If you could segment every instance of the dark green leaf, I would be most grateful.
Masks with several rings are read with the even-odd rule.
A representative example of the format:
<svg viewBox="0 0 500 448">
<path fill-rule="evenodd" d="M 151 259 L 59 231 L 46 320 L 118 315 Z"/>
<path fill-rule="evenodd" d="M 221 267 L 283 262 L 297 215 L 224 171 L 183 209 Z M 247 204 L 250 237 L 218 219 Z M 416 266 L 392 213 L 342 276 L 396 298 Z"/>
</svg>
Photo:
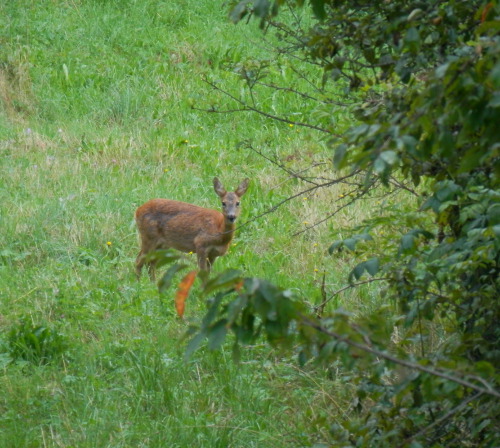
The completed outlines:
<svg viewBox="0 0 500 448">
<path fill-rule="evenodd" d="M 302 350 L 299 353 L 298 358 L 298 362 L 300 366 L 304 366 L 307 362 L 309 358 L 309 356 L 304 352 L 306 351 Z"/>
<path fill-rule="evenodd" d="M 491 226 L 492 226 L 500 224 L 500 204 L 494 204 L 489 207 L 487 211 L 487 215 L 489 223 L 487 223 Z"/>
<path fill-rule="evenodd" d="M 458 193 L 462 189 L 452 181 L 444 181 L 440 182 L 436 185 L 435 196 L 440 202 L 444 202 L 448 201 L 453 200 Z"/>
<path fill-rule="evenodd" d="M 364 261 L 363 263 L 359 263 L 351 272 L 349 276 L 349 280 L 351 283 L 353 277 L 357 280 L 359 280 L 365 271 L 366 266 Z"/>
<path fill-rule="evenodd" d="M 166 290 L 170 287 L 172 280 L 176 273 L 186 268 L 189 265 L 182 263 L 176 263 L 170 267 L 160 280 L 158 286 L 160 294 L 164 294 Z"/>
<path fill-rule="evenodd" d="M 334 165 L 339 169 L 343 167 L 348 146 L 345 144 L 341 144 L 336 147 L 334 155 Z"/>
<path fill-rule="evenodd" d="M 311 0 L 312 8 L 315 15 L 318 19 L 322 20 L 326 17 L 325 6 L 325 0 Z"/>
<path fill-rule="evenodd" d="M 148 253 L 145 258 L 146 262 L 154 261 L 157 269 L 165 265 L 179 260 L 183 256 L 177 252 L 176 252 L 171 249 L 167 250 L 158 250 Z"/>
<path fill-rule="evenodd" d="M 412 233 L 408 233 L 401 238 L 400 249 L 400 253 L 402 253 L 410 250 L 414 248 L 415 242 L 415 235 Z"/>
<path fill-rule="evenodd" d="M 208 329 L 207 328 L 208 348 L 211 350 L 215 350 L 219 348 L 224 341 L 228 330 L 227 325 L 227 319 L 221 319 L 221 320 Z"/>
<path fill-rule="evenodd" d="M 375 257 L 370 259 L 365 262 L 365 268 L 368 273 L 372 276 L 376 275 L 379 270 L 380 264 L 379 257 Z"/>
<path fill-rule="evenodd" d="M 202 321 L 203 328 L 207 328 L 211 325 L 212 321 L 216 318 L 219 312 L 219 307 L 221 303 L 223 298 L 229 293 L 226 292 L 218 292 L 213 299 L 209 300 L 208 303 L 209 307 Z"/>
<path fill-rule="evenodd" d="M 334 251 L 342 246 L 343 242 L 344 241 L 336 241 L 329 247 L 328 251 L 330 255 L 333 254 Z"/>
<path fill-rule="evenodd" d="M 380 154 L 380 158 L 382 158 L 386 163 L 390 165 L 394 165 L 398 160 L 398 156 L 396 152 L 391 150 L 387 150 L 389 151 L 385 151 Z"/>
<path fill-rule="evenodd" d="M 197 350 L 206 337 L 206 334 L 203 332 L 199 332 L 191 339 L 187 345 L 184 357 L 186 360 L 190 358 L 193 353 Z"/>
<path fill-rule="evenodd" d="M 277 296 L 279 295 L 279 291 L 272 285 L 268 282 L 262 281 L 258 290 L 258 291 L 265 299 L 269 303 L 274 306 L 276 304 Z"/>
<path fill-rule="evenodd" d="M 248 14 L 248 1 L 240 1 L 231 11 L 229 15 L 231 21 L 235 23 L 237 23 L 244 17 Z"/>
<path fill-rule="evenodd" d="M 257 17 L 263 18 L 267 18 L 268 17 L 271 6 L 269 0 L 255 0 L 253 9 Z"/>
<path fill-rule="evenodd" d="M 492 98 L 489 103 L 488 102 L 489 107 L 496 108 L 500 107 L 500 92 L 497 92 L 493 94 Z"/>
<path fill-rule="evenodd" d="M 375 172 L 379 174 L 383 174 L 388 166 L 385 160 L 380 156 L 378 156 L 374 163 L 373 167 Z"/>
<path fill-rule="evenodd" d="M 242 281 L 242 275 L 241 271 L 233 269 L 229 269 L 208 281 L 204 289 L 204 294 L 209 294 L 219 289 L 235 287 L 239 283 Z"/>
<path fill-rule="evenodd" d="M 343 241 L 343 245 L 349 249 L 349 250 L 354 251 L 357 243 L 357 239 L 353 238 L 349 238 Z"/>
</svg>

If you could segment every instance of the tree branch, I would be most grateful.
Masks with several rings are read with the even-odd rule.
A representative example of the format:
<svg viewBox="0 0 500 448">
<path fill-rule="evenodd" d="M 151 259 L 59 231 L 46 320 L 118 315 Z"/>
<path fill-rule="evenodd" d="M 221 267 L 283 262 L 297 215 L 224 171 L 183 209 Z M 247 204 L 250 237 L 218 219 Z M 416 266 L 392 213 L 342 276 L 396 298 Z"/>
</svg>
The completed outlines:
<svg viewBox="0 0 500 448">
<path fill-rule="evenodd" d="M 315 309 L 313 310 L 317 311 L 324 308 L 324 306 L 336 296 L 341 293 L 347 290 L 364 284 L 368 284 L 376 281 L 380 281 L 387 280 L 387 278 L 383 277 L 379 277 L 377 278 L 373 278 L 363 281 L 345 286 L 332 293 L 332 294 L 329 298 L 324 300 L 323 302 L 313 308 Z"/>
<path fill-rule="evenodd" d="M 343 209 L 349 206 L 362 197 L 370 188 L 374 186 L 377 181 L 378 180 L 374 180 L 368 185 L 360 192 L 353 198 L 348 202 L 339 207 L 333 212 L 328 215 L 324 218 L 311 225 L 306 227 L 306 228 L 296 232 L 292 236 L 294 237 L 306 232 L 311 229 L 325 222 L 330 219 L 337 214 Z M 342 197 L 333 202 L 337 202 L 347 196 L 356 191 L 357 190 L 352 190 Z"/>
<path fill-rule="evenodd" d="M 398 448 L 402 448 L 410 444 L 414 440 L 421 436 L 436 426 L 440 425 L 450 418 L 455 414 L 459 412 L 471 402 L 479 398 L 484 392 L 479 392 L 469 397 L 435 421 L 421 430 L 417 433 L 410 437 L 404 440 Z"/>
<path fill-rule="evenodd" d="M 354 176 L 358 174 L 362 170 L 356 170 L 350 174 L 324 183 L 315 185 L 305 190 L 303 190 L 289 197 L 274 205 L 264 212 L 256 216 L 242 224 L 235 229 L 236 230 L 240 229 L 246 226 L 252 222 L 262 217 L 275 211 L 280 207 L 286 203 L 296 198 L 316 190 L 320 188 L 328 187 L 344 181 L 344 180 Z"/>
<path fill-rule="evenodd" d="M 248 104 L 233 95 L 227 91 L 221 88 L 214 83 L 206 79 L 202 80 L 214 89 L 222 93 L 243 107 L 241 109 L 233 110 L 218 110 L 213 107 L 209 109 L 203 109 L 192 106 L 192 109 L 195 110 L 212 113 L 228 113 L 237 111 L 240 112 L 253 112 L 270 119 L 293 125 L 312 129 L 340 138 L 341 134 L 336 134 L 325 128 L 307 123 L 292 120 L 280 117 L 266 112 Z"/>
<path fill-rule="evenodd" d="M 246 148 L 251 150 L 266 160 L 270 162 L 291 176 L 291 177 L 296 178 L 308 183 L 315 185 L 319 185 L 318 183 L 311 180 L 302 176 L 297 172 L 291 170 L 286 167 L 282 163 L 275 159 L 269 157 L 260 151 L 256 149 L 248 142 L 245 142 L 240 145 L 245 145 Z M 306 171 L 305 169 L 301 171 Z"/>
<path fill-rule="evenodd" d="M 350 346 L 371 354 L 390 362 L 415 370 L 445 379 L 456 383 L 480 393 L 490 395 L 500 399 L 500 391 L 497 390 L 483 379 L 475 376 L 474 379 L 482 383 L 484 387 L 479 386 L 466 380 L 457 377 L 448 373 L 433 369 L 421 364 L 398 358 L 390 354 L 364 344 L 353 341 L 346 336 L 332 331 L 325 328 L 319 324 L 311 320 L 305 316 L 302 316 L 302 323 L 309 326 L 326 335 L 345 343 Z"/>
</svg>

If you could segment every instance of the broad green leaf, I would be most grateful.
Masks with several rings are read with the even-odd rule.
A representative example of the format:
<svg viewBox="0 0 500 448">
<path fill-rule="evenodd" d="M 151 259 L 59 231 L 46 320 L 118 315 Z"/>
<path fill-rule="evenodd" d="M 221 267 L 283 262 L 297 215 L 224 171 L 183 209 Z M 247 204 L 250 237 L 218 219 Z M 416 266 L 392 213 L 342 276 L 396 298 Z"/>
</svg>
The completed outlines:
<svg viewBox="0 0 500 448">
<path fill-rule="evenodd" d="M 441 202 L 449 201 L 454 199 L 459 192 L 461 191 L 461 187 L 456 184 L 452 181 L 444 181 L 440 182 L 436 185 L 435 194 L 436 198 Z"/>
<path fill-rule="evenodd" d="M 348 146 L 345 144 L 341 144 L 336 147 L 333 160 L 334 161 L 334 165 L 338 168 L 342 168 L 345 160 L 345 158 L 347 151 Z"/>
<path fill-rule="evenodd" d="M 228 330 L 227 325 L 227 319 L 221 319 L 221 320 L 208 329 L 207 328 L 208 348 L 211 350 L 215 350 L 219 348 L 224 341 Z"/>
<path fill-rule="evenodd" d="M 390 165 L 394 165 L 398 160 L 398 155 L 395 151 L 389 150 L 387 151 L 385 151 L 380 154 L 380 158 L 382 158 L 386 163 Z"/>
<path fill-rule="evenodd" d="M 186 360 L 190 358 L 193 353 L 198 349 L 206 337 L 205 331 L 201 331 L 195 335 L 189 342 L 187 345 L 184 357 Z"/>
<path fill-rule="evenodd" d="M 494 226 L 500 224 L 500 204 L 494 204 L 489 207 L 487 211 L 487 215 L 489 222 L 489 226 Z"/>
<path fill-rule="evenodd" d="M 270 9 L 271 5 L 269 1 L 270 0 L 255 0 L 254 2 L 253 9 L 256 15 L 261 18 L 265 18 L 268 16 Z"/>
<path fill-rule="evenodd" d="M 359 280 L 362 276 L 365 271 L 366 264 L 364 263 L 366 262 L 361 262 L 363 263 L 360 263 L 356 266 L 354 268 L 351 272 L 349 276 L 349 281 L 352 281 L 352 277 L 356 278 L 356 280 Z"/>
<path fill-rule="evenodd" d="M 415 150 L 418 142 L 419 141 L 410 135 L 402 135 L 401 139 L 407 151 L 411 154 L 415 154 Z"/>
<path fill-rule="evenodd" d="M 417 48 L 420 41 L 420 36 L 418 31 L 415 27 L 411 27 L 407 32 L 404 38 L 405 43 L 412 49 L 414 50 Z"/>
<path fill-rule="evenodd" d="M 258 291 L 265 299 L 268 302 L 272 305 L 275 306 L 277 298 L 278 294 L 279 296 L 279 291 L 269 283 L 265 281 L 261 281 Z"/>
<path fill-rule="evenodd" d="M 325 0 L 311 0 L 312 8 L 313 11 L 315 15 L 318 19 L 322 20 L 326 17 L 325 6 Z"/>
<path fill-rule="evenodd" d="M 310 357 L 306 354 L 305 350 L 301 350 L 298 355 L 298 362 L 301 367 L 303 367 L 307 362 L 309 358 Z"/>
<path fill-rule="evenodd" d="M 222 300 L 229 292 L 218 292 L 208 303 L 209 307 L 208 310 L 203 318 L 202 322 L 203 328 L 208 328 L 211 324 L 213 320 L 217 317 L 219 311 L 219 307 Z"/>
<path fill-rule="evenodd" d="M 360 240 L 367 241 L 371 241 L 373 240 L 372 236 L 368 233 L 364 233 L 357 235 L 357 237 Z"/>
<path fill-rule="evenodd" d="M 158 250 L 148 253 L 145 257 L 146 262 L 154 261 L 157 269 L 165 265 L 179 260 L 183 256 L 178 252 L 176 252 L 171 249 L 166 250 L 160 249 L 162 250 Z"/>
<path fill-rule="evenodd" d="M 493 227 L 493 231 L 496 237 L 499 238 L 500 236 L 500 225 L 494 225 Z"/>
<path fill-rule="evenodd" d="M 446 63 L 437 67 L 435 71 L 436 77 L 440 79 L 444 78 L 450 65 L 450 63 Z"/>
<path fill-rule="evenodd" d="M 378 256 L 370 259 L 365 262 L 365 268 L 368 273 L 372 276 L 374 276 L 379 271 L 380 263 Z"/>
<path fill-rule="evenodd" d="M 188 265 L 184 263 L 176 263 L 169 268 L 158 283 L 159 293 L 162 294 L 170 287 L 172 280 L 176 273 L 188 267 Z"/>
<path fill-rule="evenodd" d="M 343 241 L 343 245 L 352 251 L 355 251 L 356 243 L 357 243 L 357 239 L 353 238 L 349 238 Z"/>
<path fill-rule="evenodd" d="M 500 107 L 500 92 L 497 92 L 492 95 L 492 98 L 488 104 L 489 107 L 496 108 Z"/>
<path fill-rule="evenodd" d="M 479 151 L 474 147 L 469 150 L 465 152 L 460 161 L 460 166 L 458 172 L 463 173 L 469 172 L 475 168 L 480 164 L 481 160 L 484 155 L 483 153 Z"/>
<path fill-rule="evenodd" d="M 230 20 L 235 23 L 237 23 L 244 17 L 248 14 L 248 2 L 246 1 L 240 1 L 231 11 L 229 15 Z"/>
<path fill-rule="evenodd" d="M 400 248 L 400 253 L 405 252 L 414 248 L 415 242 L 415 236 L 414 234 L 410 232 L 402 237 L 401 239 Z"/>
<path fill-rule="evenodd" d="M 214 291 L 219 289 L 235 287 L 238 283 L 242 281 L 242 275 L 241 271 L 233 269 L 229 269 L 208 281 L 204 289 L 204 294 L 209 294 Z"/>
<path fill-rule="evenodd" d="M 227 318 L 229 323 L 233 323 L 240 315 L 243 309 L 247 306 L 248 302 L 248 298 L 246 294 L 240 294 L 233 300 L 227 305 Z"/>
<path fill-rule="evenodd" d="M 387 162 L 379 155 L 375 161 L 373 165 L 373 168 L 376 173 L 380 174 L 384 173 L 386 169 L 388 166 Z"/>
<path fill-rule="evenodd" d="M 336 241 L 329 247 L 328 251 L 331 256 L 335 250 L 340 248 L 342 246 L 343 242 L 344 241 Z"/>
</svg>

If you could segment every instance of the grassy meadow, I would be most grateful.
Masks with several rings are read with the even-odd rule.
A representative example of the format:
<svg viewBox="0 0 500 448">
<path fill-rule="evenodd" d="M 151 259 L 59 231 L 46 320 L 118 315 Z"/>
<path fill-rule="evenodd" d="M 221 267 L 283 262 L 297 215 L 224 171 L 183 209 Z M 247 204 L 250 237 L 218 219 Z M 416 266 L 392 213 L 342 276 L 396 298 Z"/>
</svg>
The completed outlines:
<svg viewBox="0 0 500 448">
<path fill-rule="evenodd" d="M 263 277 L 289 289 L 312 306 L 322 300 L 323 271 L 329 294 L 344 285 L 353 260 L 329 257 L 326 250 L 331 242 L 341 237 L 343 228 L 354 225 L 371 212 L 364 204 L 344 209 L 335 219 L 293 238 L 292 234 L 323 218 L 345 190 L 336 187 L 300 197 L 253 221 L 275 204 L 306 188 L 274 165 L 238 143 L 247 139 L 270 157 L 276 155 L 294 167 L 307 166 L 319 176 L 331 173 L 331 154 L 320 134 L 250 113 L 215 114 L 197 110 L 225 103 L 222 95 L 209 87 L 204 77 L 238 92 L 238 75 L 223 70 L 224 65 L 266 56 L 257 23 L 236 26 L 229 22 L 223 2 L 142 0 L 11 0 L 0 5 L 0 447 L 265 447 L 310 446 L 328 439 L 328 425 L 338 414 L 348 414 L 349 385 L 340 372 L 314 367 L 299 368 L 293 353 L 280 353 L 263 344 L 245 348 L 240 365 L 232 362 L 230 345 L 217 352 L 201 349 L 186 362 L 183 358 L 187 326 L 200 320 L 206 307 L 195 287 L 188 301 L 185 320 L 177 319 L 169 295 L 160 300 L 157 289 L 144 275 L 139 283 L 133 273 L 138 244 L 133 218 L 135 208 L 151 198 L 164 197 L 219 208 L 211 181 L 217 175 L 227 188 L 235 188 L 244 177 L 251 177 L 251 186 L 242 203 L 241 227 L 228 254 L 215 262 L 216 273 L 230 267 L 243 270 L 247 276 Z M 65 350 L 61 360 L 44 364 L 13 358 L 8 346 L 14 330 L 26 326 L 49 328 L 53 346 Z M 367 287 L 363 296 L 344 293 L 328 305 L 359 313 L 377 305 L 376 295 Z M 307 112 L 307 104 L 281 103 L 278 96 L 267 99 L 277 111 Z M 340 132 L 350 124 L 347 110 L 334 110 Z M 286 66 L 277 76 L 287 77 Z"/>
</svg>

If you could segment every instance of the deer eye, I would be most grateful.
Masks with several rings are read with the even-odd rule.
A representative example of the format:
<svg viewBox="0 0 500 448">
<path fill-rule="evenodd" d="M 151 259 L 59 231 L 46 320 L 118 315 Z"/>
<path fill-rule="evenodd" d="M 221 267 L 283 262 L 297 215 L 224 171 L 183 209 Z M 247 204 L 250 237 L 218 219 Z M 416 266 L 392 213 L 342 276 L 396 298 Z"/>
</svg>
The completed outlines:
<svg viewBox="0 0 500 448">
<path fill-rule="evenodd" d="M 236 205 L 237 206 L 239 207 L 240 206 L 240 202 L 237 202 Z"/>
<path fill-rule="evenodd" d="M 222 206 L 225 207 L 226 207 L 226 202 L 222 202 Z"/>
</svg>

